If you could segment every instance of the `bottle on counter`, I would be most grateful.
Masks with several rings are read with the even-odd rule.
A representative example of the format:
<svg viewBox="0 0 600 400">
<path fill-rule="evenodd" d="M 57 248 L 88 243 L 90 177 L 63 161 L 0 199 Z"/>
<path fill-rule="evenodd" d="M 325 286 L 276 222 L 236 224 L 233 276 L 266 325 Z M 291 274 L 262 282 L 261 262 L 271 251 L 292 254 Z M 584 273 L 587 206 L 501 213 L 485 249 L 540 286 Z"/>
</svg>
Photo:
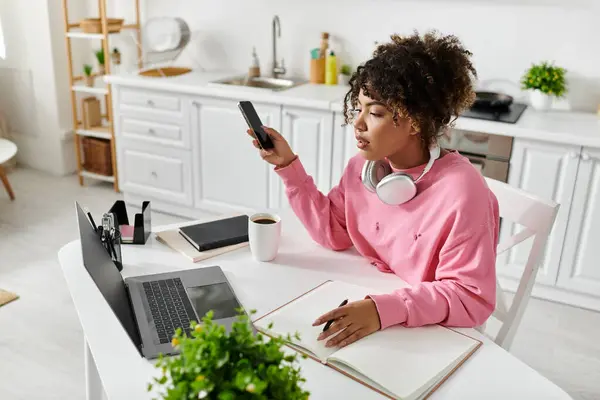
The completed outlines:
<svg viewBox="0 0 600 400">
<path fill-rule="evenodd" d="M 337 66 L 337 58 L 333 50 L 329 50 L 326 58 L 325 79 L 325 84 L 330 85 L 337 85 L 337 73 L 338 75 Z"/>
<path fill-rule="evenodd" d="M 329 46 L 329 33 L 324 31 L 321 35 L 321 41 L 319 54 L 319 58 L 326 58 L 328 52 Z"/>
<path fill-rule="evenodd" d="M 256 48 L 254 47 L 253 46 L 252 61 L 251 65 L 249 68 L 248 74 L 248 78 L 253 78 L 260 77 L 260 63 L 256 52 Z"/>
</svg>

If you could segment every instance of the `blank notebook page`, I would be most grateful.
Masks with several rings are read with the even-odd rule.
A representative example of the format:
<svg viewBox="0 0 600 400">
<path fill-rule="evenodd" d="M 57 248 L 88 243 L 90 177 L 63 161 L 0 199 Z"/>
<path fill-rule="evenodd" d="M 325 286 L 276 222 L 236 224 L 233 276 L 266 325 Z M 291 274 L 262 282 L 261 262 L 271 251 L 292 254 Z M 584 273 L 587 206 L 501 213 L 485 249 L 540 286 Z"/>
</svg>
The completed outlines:
<svg viewBox="0 0 600 400">
<path fill-rule="evenodd" d="M 340 359 L 358 372 L 368 376 L 393 393 L 403 399 L 407 399 L 419 397 L 421 392 L 429 388 L 447 374 L 471 351 L 479 344 L 473 339 L 437 325 L 415 328 L 407 328 L 400 326 L 393 326 L 366 337 L 355 343 L 339 350 L 332 358 L 336 360 Z"/>
</svg>

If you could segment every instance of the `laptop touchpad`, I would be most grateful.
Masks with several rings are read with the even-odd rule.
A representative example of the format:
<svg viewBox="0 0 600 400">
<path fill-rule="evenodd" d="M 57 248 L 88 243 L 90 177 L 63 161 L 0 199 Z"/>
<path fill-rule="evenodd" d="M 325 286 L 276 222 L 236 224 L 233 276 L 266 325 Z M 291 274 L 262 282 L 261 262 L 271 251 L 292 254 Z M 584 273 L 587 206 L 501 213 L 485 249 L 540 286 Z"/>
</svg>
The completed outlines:
<svg viewBox="0 0 600 400">
<path fill-rule="evenodd" d="M 227 283 L 217 283 L 208 285 L 192 287 L 187 287 L 186 291 L 200 321 L 208 311 L 213 310 L 214 315 L 212 320 L 216 320 L 238 316 L 238 309 L 241 307 Z"/>
</svg>

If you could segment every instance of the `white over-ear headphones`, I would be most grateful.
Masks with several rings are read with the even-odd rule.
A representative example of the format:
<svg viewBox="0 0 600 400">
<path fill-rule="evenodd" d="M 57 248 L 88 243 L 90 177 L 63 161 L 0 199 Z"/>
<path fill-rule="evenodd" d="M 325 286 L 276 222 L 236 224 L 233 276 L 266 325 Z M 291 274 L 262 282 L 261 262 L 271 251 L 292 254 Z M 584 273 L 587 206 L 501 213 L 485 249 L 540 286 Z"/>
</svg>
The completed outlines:
<svg viewBox="0 0 600 400">
<path fill-rule="evenodd" d="M 376 193 L 382 202 L 391 205 L 399 205 L 407 202 L 413 198 L 417 192 L 416 184 L 431 168 L 440 155 L 441 150 L 438 145 L 434 145 L 430 150 L 430 158 L 421 175 L 415 180 L 408 174 L 401 172 L 393 172 L 391 167 L 387 161 L 367 161 L 363 167 L 361 176 L 364 186 L 370 191 Z"/>
</svg>

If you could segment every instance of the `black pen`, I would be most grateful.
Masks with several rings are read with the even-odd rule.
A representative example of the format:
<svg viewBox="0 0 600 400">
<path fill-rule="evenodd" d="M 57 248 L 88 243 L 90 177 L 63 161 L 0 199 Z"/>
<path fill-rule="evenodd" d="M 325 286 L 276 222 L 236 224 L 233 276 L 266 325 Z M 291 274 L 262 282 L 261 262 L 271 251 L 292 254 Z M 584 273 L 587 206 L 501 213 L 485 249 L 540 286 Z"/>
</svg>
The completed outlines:
<svg viewBox="0 0 600 400">
<path fill-rule="evenodd" d="M 93 218 L 90 212 L 88 210 L 87 214 L 91 223 L 92 226 L 94 230 L 94 232 L 97 232 L 97 227 Z"/>
<path fill-rule="evenodd" d="M 331 325 L 334 321 L 333 319 L 328 321 L 323 329 L 323 332 L 325 332 Z M 338 308 L 343 306 L 347 304 L 348 302 L 348 300 L 346 298 L 338 307 Z"/>
</svg>

